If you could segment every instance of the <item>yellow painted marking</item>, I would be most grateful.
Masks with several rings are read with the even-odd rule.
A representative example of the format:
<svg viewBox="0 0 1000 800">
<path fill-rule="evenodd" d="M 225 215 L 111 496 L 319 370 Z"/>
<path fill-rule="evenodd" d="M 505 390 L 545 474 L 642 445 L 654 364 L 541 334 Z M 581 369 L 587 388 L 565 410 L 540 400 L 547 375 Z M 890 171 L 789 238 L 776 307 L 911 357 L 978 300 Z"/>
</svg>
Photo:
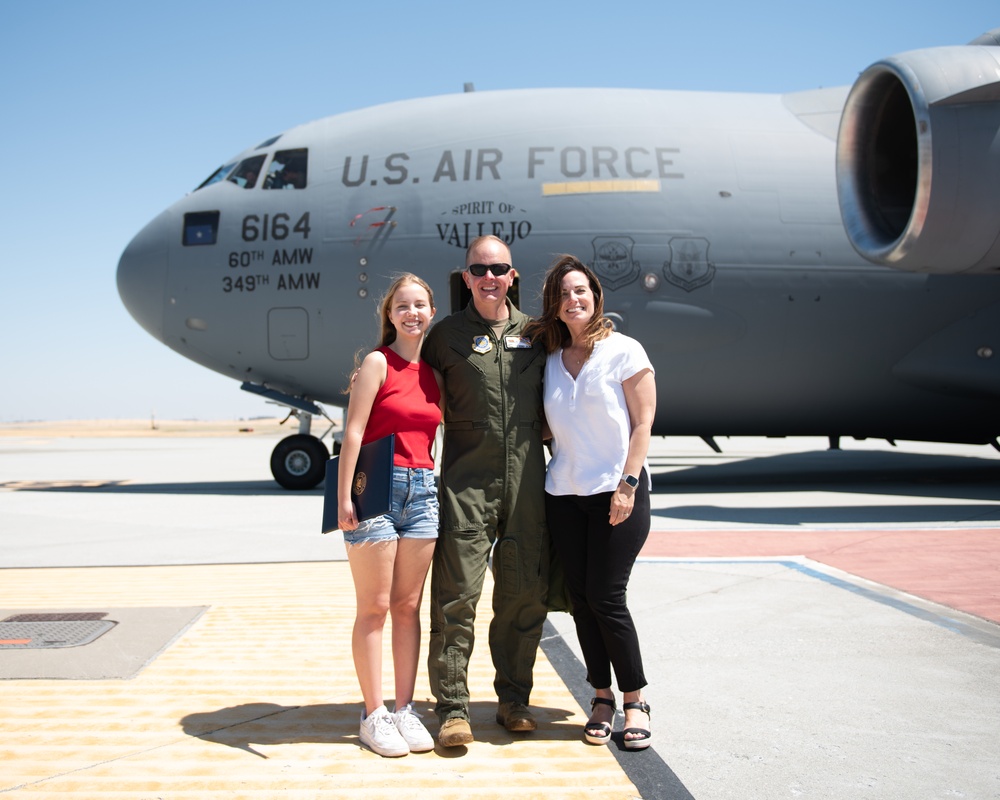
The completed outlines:
<svg viewBox="0 0 1000 800">
<path fill-rule="evenodd" d="M 607 193 L 656 193 L 661 191 L 660 180 L 619 180 L 598 180 L 555 183 L 546 183 L 542 185 L 542 196 L 550 196 Z"/>
<path fill-rule="evenodd" d="M 540 723 L 537 733 L 511 735 L 495 723 L 496 700 L 488 642 L 492 585 L 489 574 L 478 610 L 476 645 L 469 671 L 474 742 L 470 746 L 387 759 L 359 746 L 358 733 L 362 701 L 350 651 L 355 602 L 348 563 L 338 562 L 61 569 L 3 569 L 3 611 L 185 605 L 209 605 L 208 611 L 131 680 L 0 680 L 0 793 L 12 790 L 19 800 L 159 797 L 165 800 L 203 800 L 214 797 L 362 800 L 423 796 L 488 800 L 543 797 L 547 800 L 634 800 L 639 794 L 608 747 L 592 747 L 581 740 L 587 716 L 539 649 L 531 704 Z M 424 593 L 422 654 L 414 703 L 433 735 L 438 730 L 425 668 L 428 594 Z M 383 656 L 385 697 L 392 708 L 391 622 L 386 624 Z M 60 658 L 58 650 L 37 653 Z"/>
</svg>

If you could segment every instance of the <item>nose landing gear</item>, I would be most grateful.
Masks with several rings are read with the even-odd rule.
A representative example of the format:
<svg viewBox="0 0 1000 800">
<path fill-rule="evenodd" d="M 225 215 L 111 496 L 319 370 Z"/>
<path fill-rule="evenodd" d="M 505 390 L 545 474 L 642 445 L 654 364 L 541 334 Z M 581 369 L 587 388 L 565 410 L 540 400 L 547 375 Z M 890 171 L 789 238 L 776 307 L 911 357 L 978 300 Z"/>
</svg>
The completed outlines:
<svg viewBox="0 0 1000 800">
<path fill-rule="evenodd" d="M 284 438 L 275 446 L 270 459 L 271 472 L 277 483 L 287 490 L 307 490 L 317 487 L 325 478 L 326 464 L 331 455 L 321 440 L 336 426 L 321 407 L 307 398 L 293 396 L 259 384 L 244 382 L 240 389 L 265 397 L 270 403 L 289 407 L 289 413 L 281 424 L 294 417 L 299 421 L 298 433 Z M 331 425 L 321 437 L 311 435 L 312 416 L 323 416 Z M 340 445 L 338 438 L 333 436 L 333 454 L 339 453 Z"/>
<path fill-rule="evenodd" d="M 315 436 L 300 433 L 282 439 L 273 450 L 270 461 L 272 474 L 277 482 L 286 489 L 297 490 L 312 489 L 321 483 L 325 476 L 326 463 L 330 455 L 325 445 Z"/>
</svg>

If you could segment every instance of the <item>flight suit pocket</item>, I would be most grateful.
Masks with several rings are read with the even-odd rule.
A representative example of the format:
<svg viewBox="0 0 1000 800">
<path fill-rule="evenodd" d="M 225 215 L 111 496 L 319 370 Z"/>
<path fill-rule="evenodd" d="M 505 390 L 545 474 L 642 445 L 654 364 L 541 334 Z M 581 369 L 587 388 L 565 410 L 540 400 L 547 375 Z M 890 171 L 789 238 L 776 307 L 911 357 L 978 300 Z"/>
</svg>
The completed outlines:
<svg viewBox="0 0 1000 800">
<path fill-rule="evenodd" d="M 521 594 L 519 554 L 517 540 L 502 538 L 495 547 L 493 572 L 494 576 L 495 586 L 505 597 L 515 597 Z"/>
</svg>

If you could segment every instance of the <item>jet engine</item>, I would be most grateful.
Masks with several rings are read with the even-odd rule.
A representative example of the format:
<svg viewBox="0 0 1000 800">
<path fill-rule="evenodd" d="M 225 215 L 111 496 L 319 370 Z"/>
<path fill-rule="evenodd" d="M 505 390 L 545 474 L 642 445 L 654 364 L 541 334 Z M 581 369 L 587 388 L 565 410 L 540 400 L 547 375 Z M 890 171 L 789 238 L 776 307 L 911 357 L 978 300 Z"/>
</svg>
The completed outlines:
<svg viewBox="0 0 1000 800">
<path fill-rule="evenodd" d="M 1000 270 L 1000 45 L 1000 29 L 993 30 L 968 45 L 911 51 L 875 63 L 862 73 L 848 94 L 841 120 L 836 149 L 836 175 L 841 214 L 850 241 L 859 254 L 872 262 L 906 271 L 940 274 L 981 273 Z"/>
</svg>

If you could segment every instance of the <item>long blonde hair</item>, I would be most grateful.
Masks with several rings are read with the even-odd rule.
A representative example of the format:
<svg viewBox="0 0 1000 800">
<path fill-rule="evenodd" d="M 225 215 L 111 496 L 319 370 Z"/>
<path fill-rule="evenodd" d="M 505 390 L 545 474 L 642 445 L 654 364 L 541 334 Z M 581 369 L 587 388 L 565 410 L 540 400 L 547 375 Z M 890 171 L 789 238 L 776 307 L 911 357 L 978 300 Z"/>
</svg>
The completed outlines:
<svg viewBox="0 0 1000 800">
<path fill-rule="evenodd" d="M 377 347 L 386 347 L 393 343 L 397 336 L 397 332 L 390 319 L 392 305 L 396 292 L 405 285 L 415 284 L 427 291 L 431 310 L 435 310 L 433 291 L 427 282 L 415 274 L 406 272 L 398 274 L 381 299 L 378 306 L 377 314 L 380 321 L 380 343 Z"/>
<path fill-rule="evenodd" d="M 390 319 L 392 304 L 396 293 L 405 285 L 416 284 L 427 292 L 432 312 L 435 308 L 433 292 L 427 281 L 412 273 L 404 272 L 396 275 L 393 281 L 379 301 L 376 308 L 376 316 L 379 321 L 380 337 L 379 343 L 374 349 L 390 346 L 396 339 L 397 331 Z M 361 348 L 355 354 L 350 380 L 343 394 L 349 394 L 353 386 L 354 380 L 360 367 L 366 348 Z"/>
</svg>

